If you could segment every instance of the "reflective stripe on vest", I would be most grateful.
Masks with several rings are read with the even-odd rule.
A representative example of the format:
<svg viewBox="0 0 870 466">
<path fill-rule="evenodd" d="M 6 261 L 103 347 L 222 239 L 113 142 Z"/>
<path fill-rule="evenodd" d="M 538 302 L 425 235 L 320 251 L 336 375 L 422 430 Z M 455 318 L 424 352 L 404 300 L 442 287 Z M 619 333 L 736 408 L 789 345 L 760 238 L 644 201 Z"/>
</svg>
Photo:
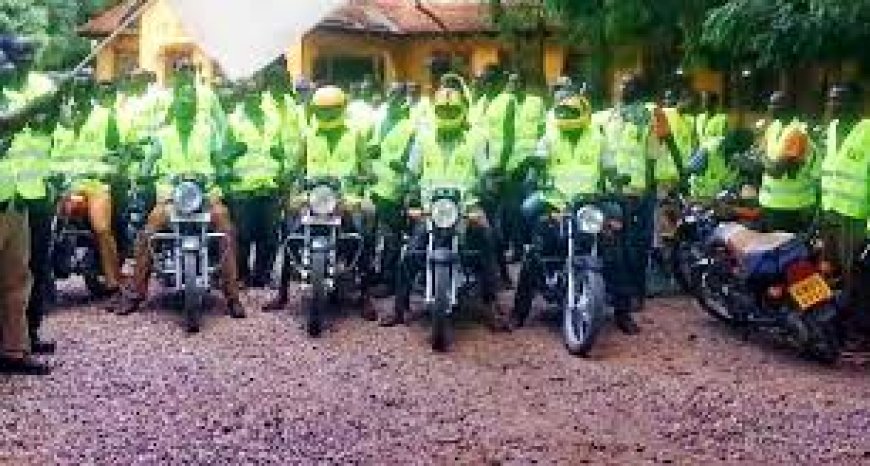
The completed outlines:
<svg viewBox="0 0 870 466">
<path fill-rule="evenodd" d="M 583 135 L 576 141 L 572 141 L 560 132 L 554 137 L 550 137 L 552 151 L 548 160 L 548 172 L 556 191 L 567 198 L 580 194 L 593 194 L 599 191 L 601 160 L 603 145 L 603 139 L 598 131 L 594 129 L 587 129 Z"/>
<path fill-rule="evenodd" d="M 357 132 L 348 128 L 343 128 L 339 136 L 339 140 L 332 150 L 325 134 L 318 130 L 309 131 L 306 137 L 306 175 L 310 177 L 322 177 L 327 176 L 345 178 L 356 174 L 359 166 L 358 149 L 359 138 Z"/>
<path fill-rule="evenodd" d="M 462 140 L 457 142 L 451 149 L 446 149 L 445 144 L 439 141 L 435 131 L 426 132 L 421 136 L 422 162 L 422 170 L 420 176 L 420 184 L 424 191 L 441 188 L 457 188 L 467 191 L 474 187 L 477 173 L 475 157 L 477 153 L 485 148 L 486 141 L 482 135 L 472 130 L 468 130 L 463 135 Z"/>
<path fill-rule="evenodd" d="M 838 144 L 838 122 L 834 121 L 829 125 L 827 133 L 827 154 L 822 165 L 821 187 L 822 191 L 822 208 L 848 217 L 860 219 L 866 218 L 870 212 L 870 175 L 868 171 L 870 167 L 870 120 L 863 120 L 854 127 L 844 140 L 842 145 Z"/>
<path fill-rule="evenodd" d="M 635 123 L 627 122 L 620 122 L 616 129 L 617 133 L 612 135 L 615 146 L 615 160 L 618 174 L 630 177 L 629 184 L 624 188 L 629 193 L 639 193 L 647 189 L 647 175 L 646 152 L 647 141 L 649 134 L 642 131 Z"/>
</svg>

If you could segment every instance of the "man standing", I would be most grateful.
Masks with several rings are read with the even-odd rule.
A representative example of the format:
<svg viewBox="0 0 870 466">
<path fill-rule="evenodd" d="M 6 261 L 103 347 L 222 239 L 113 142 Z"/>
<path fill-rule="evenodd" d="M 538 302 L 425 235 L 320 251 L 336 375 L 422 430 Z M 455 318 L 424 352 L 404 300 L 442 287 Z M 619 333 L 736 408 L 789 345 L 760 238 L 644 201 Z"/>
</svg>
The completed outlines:
<svg viewBox="0 0 870 466">
<path fill-rule="evenodd" d="M 235 180 L 229 184 L 230 209 L 238 229 L 238 262 L 240 281 L 256 288 L 266 287 L 277 248 L 277 228 L 280 210 L 278 190 L 281 177 L 283 153 L 281 142 L 281 118 L 266 118 L 261 95 L 254 86 L 250 85 L 245 90 L 243 100 L 229 117 L 229 151 L 236 151 L 236 146 L 241 146 L 237 152 L 242 155 L 232 161 L 232 170 Z M 250 262 L 251 248 L 255 247 L 255 257 L 252 269 Z"/>
<path fill-rule="evenodd" d="M 764 172 L 760 189 L 759 201 L 764 213 L 763 222 L 767 230 L 797 233 L 805 230 L 811 221 L 818 197 L 818 174 L 819 158 L 813 149 L 807 133 L 807 125 L 790 114 L 785 93 L 775 91 L 770 98 L 768 110 L 768 120 L 762 142 Z"/>
<path fill-rule="evenodd" d="M 720 111 L 718 94 L 704 91 L 701 95 L 702 107 L 702 113 L 698 114 L 695 119 L 696 132 L 698 136 L 699 148 L 692 160 L 699 165 L 690 178 L 690 193 L 693 198 L 704 200 L 712 200 L 718 193 L 737 180 L 737 172 L 731 169 L 722 148 L 722 144 L 728 131 L 728 116 Z"/>
<path fill-rule="evenodd" d="M 863 246 L 870 208 L 870 119 L 860 119 L 859 101 L 847 86 L 834 86 L 829 93 L 826 111 L 828 123 L 824 146 L 826 155 L 822 164 L 821 189 L 822 216 L 826 253 L 839 268 L 843 281 L 844 298 L 849 309 L 861 304 L 857 298 L 856 279 L 856 262 Z"/>
<path fill-rule="evenodd" d="M 48 367 L 34 360 L 30 356 L 32 349 L 28 333 L 27 307 L 32 284 L 32 276 L 29 265 L 30 259 L 30 240 L 28 215 L 23 201 L 36 183 L 31 183 L 31 174 L 37 179 L 44 175 L 31 167 L 22 166 L 4 155 L 0 160 L 0 244 L 0 268 L 3 272 L 0 276 L 0 373 L 43 375 L 51 372 Z M 53 82 L 35 76 L 22 91 L 18 91 L 34 54 L 33 44 L 24 38 L 8 37 L 0 38 L 4 46 L 0 48 L 0 70 L 11 73 L 0 76 L 3 91 L 0 97 L 2 104 L 0 111 L 0 139 L 4 153 L 10 137 L 22 129 L 37 113 L 53 107 L 57 90 Z"/>
</svg>

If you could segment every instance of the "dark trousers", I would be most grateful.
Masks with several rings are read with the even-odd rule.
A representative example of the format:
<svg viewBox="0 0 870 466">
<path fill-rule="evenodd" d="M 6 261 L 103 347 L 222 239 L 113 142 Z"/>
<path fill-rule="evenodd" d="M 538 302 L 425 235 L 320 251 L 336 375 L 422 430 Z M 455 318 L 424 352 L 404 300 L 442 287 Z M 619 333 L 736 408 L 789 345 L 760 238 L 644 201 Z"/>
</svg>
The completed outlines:
<svg viewBox="0 0 870 466">
<path fill-rule="evenodd" d="M 383 251 L 380 266 L 381 272 L 377 280 L 392 289 L 395 285 L 398 266 L 401 252 L 401 232 L 404 231 L 405 216 L 402 210 L 403 206 L 400 202 L 378 198 L 375 202 L 376 210 L 376 221 L 377 227 L 384 239 Z"/>
<path fill-rule="evenodd" d="M 605 259 L 605 280 L 614 305 L 615 312 L 627 312 L 633 310 L 635 303 L 642 303 L 647 293 L 646 274 L 653 242 L 656 199 L 654 195 L 628 196 L 622 200 L 623 220 L 623 229 L 613 236 L 613 244 L 606 248 Z"/>
<path fill-rule="evenodd" d="M 790 210 L 763 208 L 762 226 L 765 231 L 770 232 L 778 231 L 782 232 L 797 233 L 806 231 L 809 227 L 812 221 L 812 213 L 811 209 L 806 209 Z"/>
<path fill-rule="evenodd" d="M 264 286 L 268 283 L 278 246 L 279 201 L 277 196 L 268 196 L 234 197 L 229 201 L 231 213 L 237 232 L 237 261 L 239 269 L 239 278 L 241 282 L 258 287 Z M 252 268 L 251 257 L 252 248 L 256 250 Z"/>
<path fill-rule="evenodd" d="M 488 304 L 495 301 L 497 290 L 498 264 L 496 244 L 492 228 L 488 225 L 469 225 L 466 230 L 463 249 L 474 250 L 480 252 L 474 264 L 480 285 L 483 301 Z M 404 313 L 409 307 L 413 281 L 418 272 L 425 267 L 425 254 L 428 238 L 428 234 L 424 223 L 418 223 L 414 228 L 406 253 L 400 262 L 396 285 L 396 308 Z"/>
<path fill-rule="evenodd" d="M 37 340 L 39 331 L 47 308 L 52 284 L 52 272 L 49 257 L 49 252 L 51 244 L 52 222 L 54 215 L 54 206 L 48 200 L 28 201 L 29 225 L 31 238 L 30 267 L 33 278 L 33 284 L 27 309 L 29 335 L 32 341 Z"/>
</svg>

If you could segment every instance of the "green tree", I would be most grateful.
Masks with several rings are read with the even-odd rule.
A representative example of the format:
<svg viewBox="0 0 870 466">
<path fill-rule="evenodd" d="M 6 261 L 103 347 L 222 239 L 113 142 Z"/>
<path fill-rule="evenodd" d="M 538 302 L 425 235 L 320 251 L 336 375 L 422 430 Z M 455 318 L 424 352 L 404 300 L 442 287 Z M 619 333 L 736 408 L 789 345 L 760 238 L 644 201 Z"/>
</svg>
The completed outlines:
<svg viewBox="0 0 870 466">
<path fill-rule="evenodd" d="M 34 38 L 40 44 L 37 59 L 37 66 L 43 69 L 64 69 L 72 66 L 87 54 L 90 46 L 89 41 L 77 35 L 77 28 L 93 14 L 118 2 L 118 0 L 0 0 L 0 33 L 24 34 Z"/>
</svg>

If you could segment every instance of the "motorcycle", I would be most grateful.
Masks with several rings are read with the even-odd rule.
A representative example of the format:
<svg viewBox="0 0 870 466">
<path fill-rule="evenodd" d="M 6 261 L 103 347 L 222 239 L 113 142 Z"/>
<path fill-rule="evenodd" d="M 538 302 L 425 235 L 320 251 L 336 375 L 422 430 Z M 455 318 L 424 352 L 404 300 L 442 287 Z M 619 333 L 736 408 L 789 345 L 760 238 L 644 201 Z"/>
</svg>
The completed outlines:
<svg viewBox="0 0 870 466">
<path fill-rule="evenodd" d="M 69 175 L 60 175 L 61 194 L 56 214 L 52 221 L 51 240 L 49 255 L 54 277 L 63 280 L 75 275 L 81 275 L 88 291 L 93 297 L 102 297 L 108 292 L 102 270 L 98 245 L 91 224 L 86 195 L 73 189 L 78 177 Z"/>
<path fill-rule="evenodd" d="M 475 251 L 463 250 L 460 243 L 461 234 L 465 229 L 465 221 L 469 216 L 464 207 L 464 192 L 456 188 L 435 188 L 428 192 L 428 206 L 425 210 L 417 209 L 409 209 L 409 216 L 412 221 L 424 220 L 426 236 L 423 250 L 412 250 L 407 242 L 403 250 L 403 256 L 421 257 L 424 261 L 424 270 L 415 279 L 416 289 L 422 290 L 425 307 L 431 321 L 431 346 L 434 351 L 443 352 L 448 350 L 452 340 L 452 319 L 461 304 L 469 302 L 475 288 L 479 286 L 475 273 L 472 269 L 472 259 L 480 255 Z"/>
<path fill-rule="evenodd" d="M 695 296 L 701 307 L 714 317 L 732 326 L 746 330 L 766 329 L 786 335 L 804 356 L 826 363 L 833 363 L 840 356 L 841 344 L 835 295 L 823 272 L 823 262 L 814 247 L 817 232 L 814 227 L 809 233 L 798 235 L 783 233 L 758 233 L 739 223 L 728 222 L 718 225 L 706 243 L 705 257 L 698 266 L 699 283 Z"/>
<path fill-rule="evenodd" d="M 537 284 L 537 289 L 529 292 L 539 291 L 548 304 L 559 307 L 562 312 L 562 332 L 566 347 L 571 355 L 586 356 L 592 348 L 596 339 L 608 316 L 607 297 L 603 273 L 604 261 L 601 251 L 606 242 L 605 236 L 621 227 L 619 223 L 619 208 L 617 204 L 607 201 L 582 197 L 572 201 L 564 211 L 553 215 L 558 222 L 558 245 L 546 245 L 540 248 L 532 248 L 524 259 L 523 270 L 533 270 L 532 263 L 540 264 L 539 271 L 540 277 L 532 282 Z M 516 316 L 521 322 L 527 316 Z"/>
<path fill-rule="evenodd" d="M 205 188 L 209 179 L 202 176 L 177 176 L 172 178 L 173 190 L 169 208 L 169 231 L 155 233 L 151 240 L 151 248 L 156 274 L 166 288 L 178 294 L 181 298 L 186 330 L 191 333 L 199 332 L 206 295 L 212 288 L 217 275 L 217 269 L 218 243 L 225 234 L 211 231 L 211 215 L 208 210 Z"/>
<path fill-rule="evenodd" d="M 307 192 L 307 203 L 302 212 L 298 225 L 290 225 L 284 242 L 285 260 L 292 264 L 291 269 L 295 269 L 293 276 L 298 278 L 309 293 L 305 305 L 307 334 L 312 337 L 318 337 L 322 334 L 325 316 L 333 303 L 338 303 L 354 288 L 358 288 L 361 282 L 360 263 L 363 247 L 363 236 L 344 227 L 341 209 L 342 180 L 334 177 L 318 177 L 305 180 L 304 187 Z M 287 221 L 297 222 L 295 218 Z"/>
</svg>

